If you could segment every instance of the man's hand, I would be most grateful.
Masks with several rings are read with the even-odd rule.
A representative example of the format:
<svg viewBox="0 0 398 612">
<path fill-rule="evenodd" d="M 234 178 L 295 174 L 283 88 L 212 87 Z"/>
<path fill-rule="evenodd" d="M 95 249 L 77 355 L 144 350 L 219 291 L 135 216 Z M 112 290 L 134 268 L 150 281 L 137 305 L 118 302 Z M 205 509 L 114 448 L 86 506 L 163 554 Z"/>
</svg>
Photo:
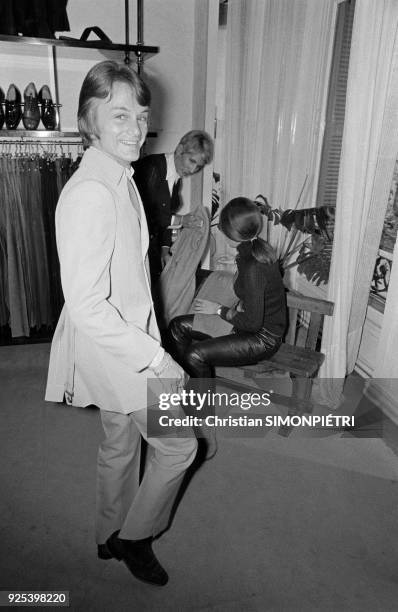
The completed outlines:
<svg viewBox="0 0 398 612">
<path fill-rule="evenodd" d="M 161 249 L 161 263 L 162 269 L 163 269 L 171 258 L 172 256 L 170 252 L 170 247 L 166 246 L 162 246 Z"/>
<path fill-rule="evenodd" d="M 203 226 L 203 220 L 198 216 L 194 214 L 190 213 L 181 216 L 181 221 L 182 227 L 189 228 L 199 228 Z"/>
<path fill-rule="evenodd" d="M 162 360 L 159 365 L 153 368 L 152 369 L 156 377 L 160 379 L 162 383 L 162 385 L 168 393 L 180 393 L 184 388 L 189 378 L 185 371 L 179 365 L 166 351 Z"/>
<path fill-rule="evenodd" d="M 217 310 L 222 306 L 218 303 L 203 299 L 196 299 L 193 305 L 193 308 L 195 312 L 203 314 L 217 314 Z"/>
</svg>

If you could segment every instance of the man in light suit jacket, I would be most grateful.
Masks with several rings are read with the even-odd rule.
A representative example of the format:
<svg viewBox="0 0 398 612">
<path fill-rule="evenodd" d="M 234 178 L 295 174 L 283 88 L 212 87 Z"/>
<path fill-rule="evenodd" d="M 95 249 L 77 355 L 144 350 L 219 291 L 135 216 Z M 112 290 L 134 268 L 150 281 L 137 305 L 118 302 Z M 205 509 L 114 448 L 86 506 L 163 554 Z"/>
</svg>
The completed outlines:
<svg viewBox="0 0 398 612">
<path fill-rule="evenodd" d="M 143 206 L 132 177 L 131 162 L 137 158 L 146 135 L 150 94 L 142 80 L 125 65 L 105 61 L 94 66 L 85 77 L 80 94 L 78 116 L 79 131 L 87 148 L 78 169 L 62 191 L 56 212 L 57 243 L 65 303 L 52 343 L 46 397 L 47 401 L 65 401 L 75 406 L 95 405 L 99 407 L 105 437 L 98 452 L 96 537 L 100 559 L 122 559 L 137 578 L 158 585 L 165 585 L 169 578 L 152 551 L 152 538 L 167 527 L 171 509 L 184 473 L 195 457 L 197 444 L 192 431 L 172 432 L 170 437 L 147 437 L 147 381 L 155 378 L 162 392 L 178 392 L 183 388 L 185 373 L 162 348 L 151 296 L 147 257 L 148 233 Z M 150 456 L 142 481 L 139 485 L 140 447 L 141 436 L 148 440 Z"/>
<path fill-rule="evenodd" d="M 212 139 L 205 131 L 197 130 L 192 130 L 182 137 L 174 152 L 149 155 L 138 160 L 133 165 L 135 171 L 134 178 L 142 199 L 146 214 L 150 235 L 149 260 L 152 279 L 156 281 L 171 256 L 170 249 L 172 242 L 172 231 L 185 227 L 194 227 L 199 226 L 201 222 L 200 218 L 192 214 L 180 215 L 176 214 L 182 205 L 180 193 L 183 178 L 191 176 L 202 170 L 204 166 L 212 161 L 214 148 Z"/>
</svg>

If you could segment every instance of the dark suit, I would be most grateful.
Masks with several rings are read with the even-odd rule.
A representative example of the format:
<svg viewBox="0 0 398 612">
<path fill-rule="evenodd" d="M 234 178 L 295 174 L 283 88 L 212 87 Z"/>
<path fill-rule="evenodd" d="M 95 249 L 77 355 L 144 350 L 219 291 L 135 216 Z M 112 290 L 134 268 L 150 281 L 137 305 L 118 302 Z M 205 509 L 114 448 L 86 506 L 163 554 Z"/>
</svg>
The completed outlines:
<svg viewBox="0 0 398 612">
<path fill-rule="evenodd" d="M 165 154 L 153 154 L 142 158 L 133 164 L 134 172 L 134 180 L 139 190 L 146 214 L 150 238 L 149 251 L 149 259 L 152 279 L 157 278 L 161 271 L 161 246 L 171 246 L 171 230 L 167 229 L 171 222 L 171 218 L 180 208 L 182 204 L 180 193 L 181 181 L 180 179 L 171 197 L 167 178 L 167 164 Z"/>
</svg>

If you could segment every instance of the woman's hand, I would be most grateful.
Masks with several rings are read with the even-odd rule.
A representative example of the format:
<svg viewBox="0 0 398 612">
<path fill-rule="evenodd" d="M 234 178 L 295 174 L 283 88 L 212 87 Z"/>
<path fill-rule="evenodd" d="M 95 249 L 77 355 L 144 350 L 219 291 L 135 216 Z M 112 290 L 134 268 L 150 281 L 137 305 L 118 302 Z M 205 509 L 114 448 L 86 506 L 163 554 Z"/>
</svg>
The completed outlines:
<svg viewBox="0 0 398 612">
<path fill-rule="evenodd" d="M 207 315 L 216 314 L 218 309 L 221 305 L 218 303 L 203 299 L 196 299 L 193 305 L 193 308 L 196 313 L 207 314 Z"/>
<path fill-rule="evenodd" d="M 243 303 L 244 302 L 240 301 L 235 305 L 235 308 L 236 312 L 244 312 L 244 308 Z"/>
<path fill-rule="evenodd" d="M 235 307 L 230 307 L 226 313 L 225 317 L 227 321 L 231 321 L 236 314 L 237 314 L 237 310 Z"/>
</svg>

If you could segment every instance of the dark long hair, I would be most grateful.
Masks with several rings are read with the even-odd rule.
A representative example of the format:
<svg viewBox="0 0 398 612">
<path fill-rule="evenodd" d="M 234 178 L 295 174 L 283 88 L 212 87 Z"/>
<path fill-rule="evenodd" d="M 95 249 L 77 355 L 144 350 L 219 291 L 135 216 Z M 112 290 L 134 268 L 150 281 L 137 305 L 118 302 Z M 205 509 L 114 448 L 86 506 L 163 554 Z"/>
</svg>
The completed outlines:
<svg viewBox="0 0 398 612">
<path fill-rule="evenodd" d="M 149 106 L 151 99 L 150 90 L 140 76 L 130 68 L 124 64 L 116 62 L 110 60 L 106 60 L 93 66 L 87 74 L 82 85 L 79 98 L 78 117 L 78 128 L 84 145 L 88 146 L 91 144 L 93 137 L 98 137 L 97 128 L 95 120 L 95 110 L 97 101 L 105 99 L 112 94 L 112 88 L 115 82 L 120 82 L 125 83 L 130 86 L 135 95 L 137 101 L 140 106 Z"/>
<path fill-rule="evenodd" d="M 238 197 L 229 201 L 220 213 L 219 228 L 228 238 L 238 242 L 251 242 L 251 251 L 254 258 L 261 263 L 274 263 L 277 259 L 276 253 L 272 246 L 259 236 L 263 226 L 263 217 L 257 205 L 250 199 L 243 197 Z"/>
</svg>

